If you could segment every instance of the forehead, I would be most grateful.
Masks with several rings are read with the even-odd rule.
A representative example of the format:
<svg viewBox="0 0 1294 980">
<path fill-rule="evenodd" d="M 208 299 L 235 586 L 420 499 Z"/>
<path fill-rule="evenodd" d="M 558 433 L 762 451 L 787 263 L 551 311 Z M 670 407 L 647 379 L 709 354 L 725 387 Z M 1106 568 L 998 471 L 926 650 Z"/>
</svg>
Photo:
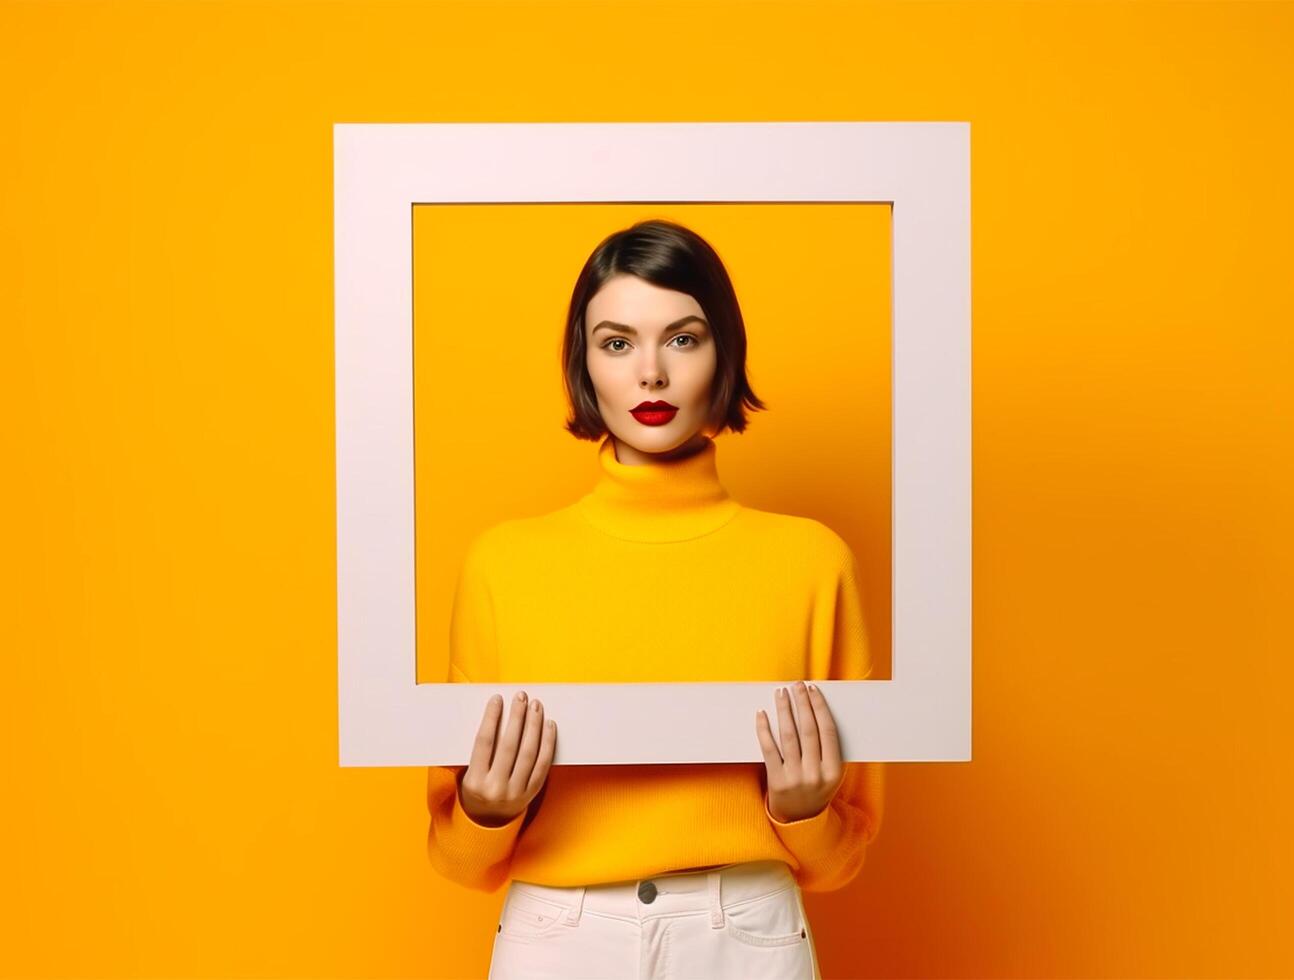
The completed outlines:
<svg viewBox="0 0 1294 980">
<path fill-rule="evenodd" d="M 634 276 L 623 275 L 612 278 L 590 299 L 586 311 L 586 328 L 590 329 L 605 318 L 643 329 L 661 328 L 687 314 L 703 315 L 703 311 L 696 299 L 689 294 L 661 287 Z"/>
</svg>

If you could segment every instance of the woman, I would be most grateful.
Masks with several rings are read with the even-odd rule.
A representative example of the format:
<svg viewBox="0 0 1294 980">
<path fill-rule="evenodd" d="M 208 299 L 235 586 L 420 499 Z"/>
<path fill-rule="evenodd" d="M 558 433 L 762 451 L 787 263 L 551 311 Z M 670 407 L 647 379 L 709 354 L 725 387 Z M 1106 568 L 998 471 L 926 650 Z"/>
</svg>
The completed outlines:
<svg viewBox="0 0 1294 980">
<path fill-rule="evenodd" d="M 554 513 L 502 522 L 477 536 L 468 549 L 456 591 L 451 625 L 451 682 L 719 682 L 806 678 L 863 679 L 871 669 L 852 552 L 841 537 L 816 520 L 746 508 L 731 498 L 717 477 L 715 436 L 745 430 L 744 408 L 764 409 L 747 382 L 745 329 L 733 287 L 718 255 L 699 236 L 678 224 L 652 219 L 609 236 L 591 254 L 573 290 L 564 345 L 565 378 L 572 414 L 565 427 L 576 437 L 600 441 L 597 480 L 590 493 Z M 469 765 L 428 769 L 429 857 L 437 871 L 469 888 L 491 891 L 510 881 L 495 939 L 491 980 L 526 977 L 818 977 L 817 956 L 800 892 L 839 889 L 856 876 L 883 817 L 882 765 L 841 762 L 831 714 L 821 692 L 798 684 L 777 694 L 778 738 L 763 711 L 754 716 L 764 763 L 552 766 L 557 726 L 523 690 L 507 709 L 497 695 L 488 702 Z"/>
</svg>

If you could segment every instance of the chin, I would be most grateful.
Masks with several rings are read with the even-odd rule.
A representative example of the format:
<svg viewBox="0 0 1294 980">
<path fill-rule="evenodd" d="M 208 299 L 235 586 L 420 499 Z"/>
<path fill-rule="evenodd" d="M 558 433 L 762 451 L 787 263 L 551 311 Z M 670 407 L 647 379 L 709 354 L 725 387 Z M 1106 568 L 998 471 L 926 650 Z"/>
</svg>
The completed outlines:
<svg viewBox="0 0 1294 980">
<path fill-rule="evenodd" d="M 676 424 L 677 419 L 666 425 L 658 427 L 641 426 L 629 437 L 613 433 L 620 441 L 641 452 L 648 453 L 666 453 L 678 448 L 693 440 L 700 434 L 699 430 L 689 430 Z"/>
</svg>

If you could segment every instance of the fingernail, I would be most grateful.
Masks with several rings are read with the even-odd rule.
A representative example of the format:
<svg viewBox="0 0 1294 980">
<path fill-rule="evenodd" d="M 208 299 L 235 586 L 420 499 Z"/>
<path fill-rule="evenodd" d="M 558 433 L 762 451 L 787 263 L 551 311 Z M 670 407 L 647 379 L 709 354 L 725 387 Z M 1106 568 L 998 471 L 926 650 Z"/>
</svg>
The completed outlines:
<svg viewBox="0 0 1294 980">
<path fill-rule="evenodd" d="M 525 700 L 526 696 L 524 691 L 519 691 L 516 696 L 516 700 L 520 702 Z"/>
<path fill-rule="evenodd" d="M 810 684 L 809 686 L 808 684 L 808 690 L 810 691 L 817 692 L 818 688 L 814 685 Z"/>
<path fill-rule="evenodd" d="M 540 707 L 540 703 L 537 699 L 536 701 L 531 702 L 530 707 L 532 711 L 537 712 Z"/>
</svg>

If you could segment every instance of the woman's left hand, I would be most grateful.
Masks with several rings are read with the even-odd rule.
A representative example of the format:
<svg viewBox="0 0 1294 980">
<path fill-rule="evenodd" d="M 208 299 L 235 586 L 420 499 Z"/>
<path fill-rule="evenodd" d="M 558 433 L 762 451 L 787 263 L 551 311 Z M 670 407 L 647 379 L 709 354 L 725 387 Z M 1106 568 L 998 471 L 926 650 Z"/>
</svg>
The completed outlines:
<svg viewBox="0 0 1294 980">
<path fill-rule="evenodd" d="M 774 739 L 766 713 L 761 709 L 756 716 L 756 728 L 766 764 L 769 814 L 778 822 L 790 822 L 814 816 L 824 810 L 845 778 L 836 726 L 824 696 L 816 686 L 811 692 L 801 680 L 793 686 L 798 709 L 798 728 L 785 689 L 779 689 L 777 709 L 781 748 Z"/>
</svg>

